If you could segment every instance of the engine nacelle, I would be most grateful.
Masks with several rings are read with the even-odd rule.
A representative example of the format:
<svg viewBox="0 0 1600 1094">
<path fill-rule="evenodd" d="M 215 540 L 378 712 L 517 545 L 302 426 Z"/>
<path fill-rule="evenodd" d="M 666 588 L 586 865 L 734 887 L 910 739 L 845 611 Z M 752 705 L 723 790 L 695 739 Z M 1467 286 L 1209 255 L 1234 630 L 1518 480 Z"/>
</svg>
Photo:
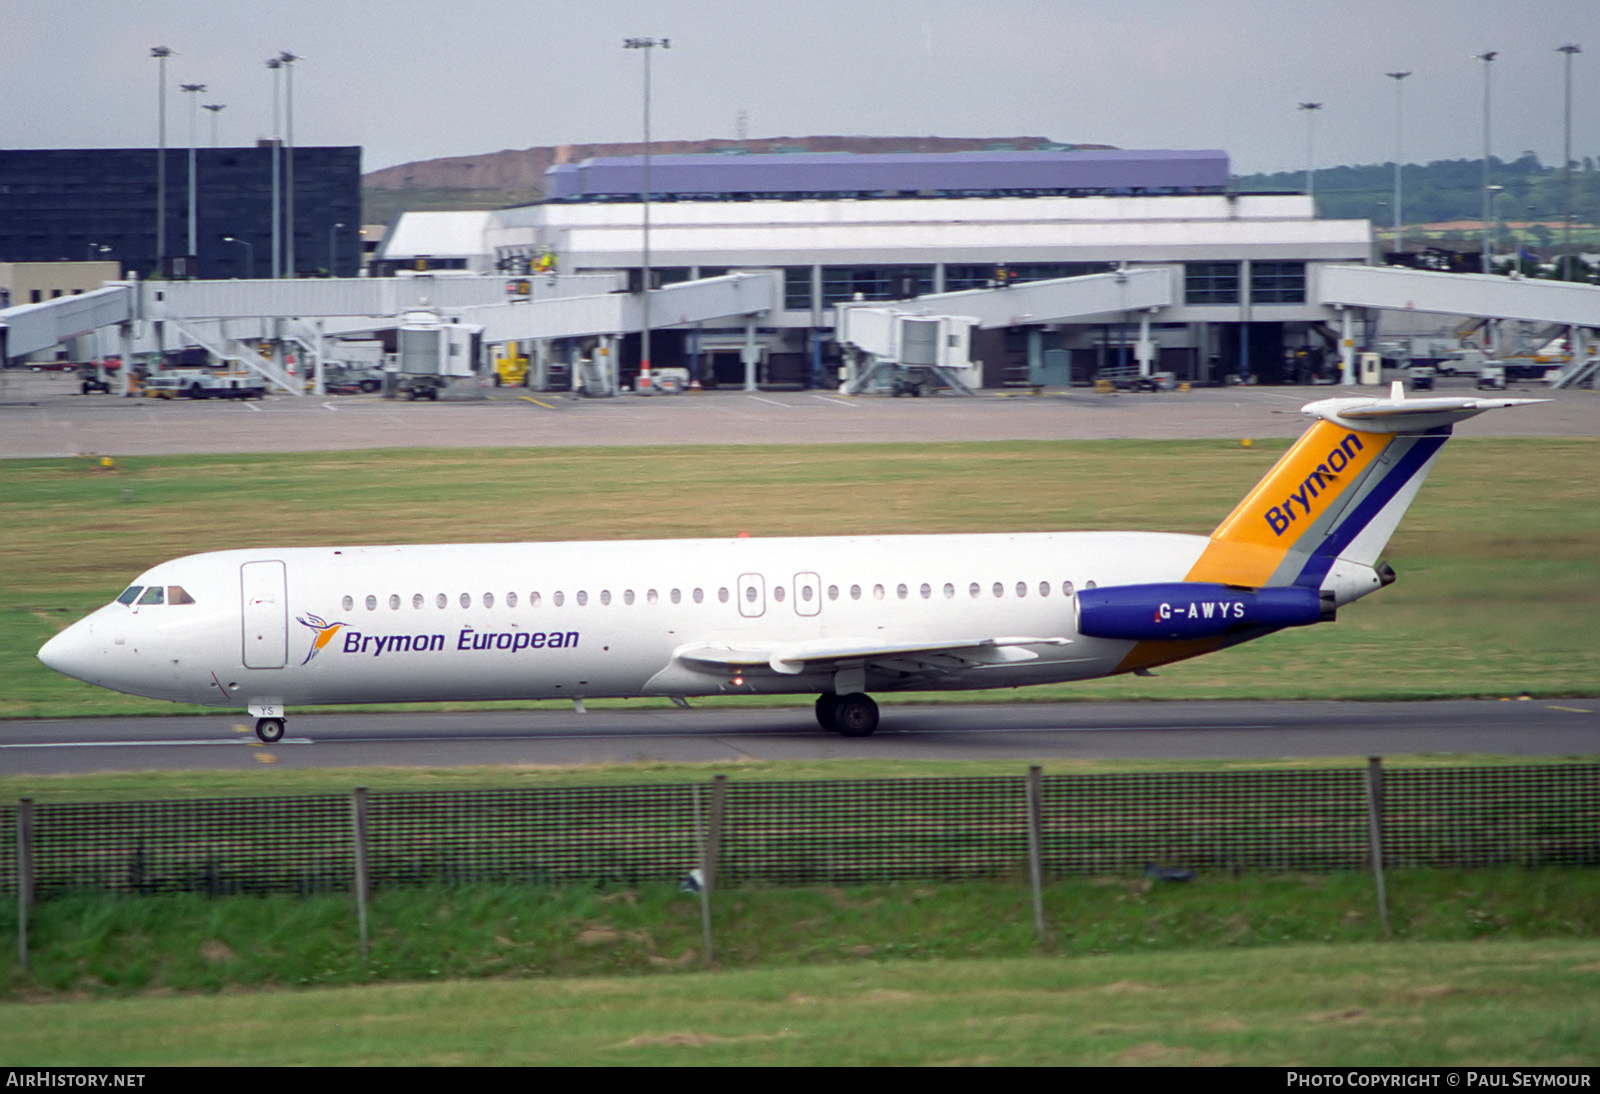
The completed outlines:
<svg viewBox="0 0 1600 1094">
<path fill-rule="evenodd" d="M 1292 586 L 1254 589 L 1221 584 L 1183 582 L 1109 587 L 1080 590 L 1076 596 L 1077 630 L 1083 636 L 1113 639 L 1144 640 L 1199 639 L 1259 628 L 1278 628 L 1307 625 L 1335 619 L 1336 608 L 1331 594 L 1324 594 L 1317 589 Z"/>
</svg>

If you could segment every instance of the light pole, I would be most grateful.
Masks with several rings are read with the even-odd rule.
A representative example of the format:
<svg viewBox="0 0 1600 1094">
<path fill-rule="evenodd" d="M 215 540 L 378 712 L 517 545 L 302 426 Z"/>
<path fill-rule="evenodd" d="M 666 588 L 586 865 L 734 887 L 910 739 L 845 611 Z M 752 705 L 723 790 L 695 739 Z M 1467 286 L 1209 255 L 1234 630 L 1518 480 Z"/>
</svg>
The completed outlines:
<svg viewBox="0 0 1600 1094">
<path fill-rule="evenodd" d="M 151 47 L 150 55 L 158 60 L 158 116 L 157 207 L 156 247 L 158 272 L 162 269 L 166 255 L 166 112 L 165 108 L 166 60 L 174 52 L 169 46 Z"/>
<path fill-rule="evenodd" d="M 289 277 L 294 277 L 296 269 L 295 250 L 295 189 L 294 166 L 293 115 L 293 64 L 301 58 L 288 51 L 281 51 L 277 59 L 285 68 L 285 129 L 286 147 L 285 170 L 285 186 L 287 201 L 284 231 L 285 266 Z"/>
<path fill-rule="evenodd" d="M 211 126 L 212 146 L 213 150 L 219 147 L 218 134 L 218 115 L 225 108 L 226 104 L 215 103 L 211 104 L 202 104 L 203 108 L 211 113 Z"/>
<path fill-rule="evenodd" d="M 1395 145 L 1393 215 L 1394 242 L 1393 247 L 1395 253 L 1403 252 L 1402 178 L 1403 136 L 1402 81 L 1412 73 L 1408 71 L 1386 72 L 1387 76 L 1395 81 L 1396 101 Z"/>
<path fill-rule="evenodd" d="M 1489 215 L 1488 224 L 1497 226 L 1499 222 L 1499 196 L 1505 190 L 1504 186 L 1497 184 L 1492 184 L 1485 188 L 1489 203 Z M 1486 228 L 1485 235 L 1485 253 L 1484 272 L 1489 273 L 1493 271 L 1492 256 L 1492 237 L 1490 233 L 1490 229 Z M 1502 234 L 1496 230 L 1495 235 Z"/>
<path fill-rule="evenodd" d="M 1487 51 L 1474 57 L 1483 62 L 1483 151 L 1482 174 L 1483 204 L 1483 241 L 1481 261 L 1481 273 L 1490 273 L 1490 262 L 1489 258 L 1491 206 L 1490 185 L 1490 149 L 1491 143 L 1490 80 L 1491 66 L 1497 55 L 1497 51 Z"/>
<path fill-rule="evenodd" d="M 232 243 L 244 246 L 247 250 L 247 277 L 254 280 L 254 268 L 253 245 L 248 241 L 232 236 L 225 236 L 222 241 L 226 243 Z"/>
<path fill-rule="evenodd" d="M 1299 110 L 1306 113 L 1307 123 L 1307 162 L 1305 192 L 1314 199 L 1314 122 L 1315 112 L 1320 110 L 1324 104 L 1320 102 L 1301 102 L 1298 106 Z"/>
<path fill-rule="evenodd" d="M 345 227 L 344 222 L 336 222 L 329 228 L 328 251 L 328 271 L 329 277 L 336 277 L 336 233 Z"/>
<path fill-rule="evenodd" d="M 273 85 L 272 100 L 273 119 L 271 137 L 271 235 L 271 275 L 273 279 L 281 278 L 281 267 L 282 241 L 280 180 L 281 176 L 280 157 L 281 134 L 280 115 L 280 73 L 283 64 L 278 58 L 271 58 L 264 63 L 272 74 Z"/>
<path fill-rule="evenodd" d="M 670 49 L 670 39 L 643 38 L 625 38 L 624 48 L 643 50 L 643 168 L 641 198 L 642 208 L 641 331 L 641 349 L 639 383 L 640 391 L 650 387 L 651 352 L 650 343 L 650 297 L 651 267 L 649 237 L 651 188 L 650 183 L 651 149 L 650 116 L 650 55 L 654 48 Z"/>
<path fill-rule="evenodd" d="M 182 91 L 191 95 L 191 135 L 188 165 L 188 244 L 187 253 L 192 261 L 197 254 L 197 220 L 196 165 L 197 155 L 198 93 L 206 91 L 206 85 L 197 83 L 179 85 Z M 193 275 L 194 271 L 190 269 L 189 274 Z"/>
<path fill-rule="evenodd" d="M 1558 48 L 1557 52 L 1564 54 L 1565 80 L 1563 181 L 1563 241 L 1561 263 L 1571 263 L 1571 164 L 1572 156 L 1571 143 L 1572 121 L 1572 60 L 1574 55 L 1582 51 L 1577 44 L 1568 44 Z M 1562 268 L 1563 276 L 1566 269 Z"/>
</svg>

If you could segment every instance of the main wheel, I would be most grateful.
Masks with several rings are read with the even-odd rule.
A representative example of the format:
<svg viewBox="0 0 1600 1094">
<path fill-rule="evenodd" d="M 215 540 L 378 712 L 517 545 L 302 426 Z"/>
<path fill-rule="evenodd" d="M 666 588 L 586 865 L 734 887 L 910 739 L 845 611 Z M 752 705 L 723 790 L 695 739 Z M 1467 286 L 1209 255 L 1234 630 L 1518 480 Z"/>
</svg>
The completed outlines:
<svg viewBox="0 0 1600 1094">
<path fill-rule="evenodd" d="M 832 729 L 844 737 L 864 737 L 873 733 L 879 724 L 879 712 L 877 704 L 867 695 L 858 693 L 835 697 L 832 707 Z"/>
<path fill-rule="evenodd" d="M 831 731 L 836 731 L 834 720 L 834 709 L 838 696 L 833 693 L 823 693 L 818 696 L 815 705 L 815 710 L 817 721 L 822 728 Z"/>
<path fill-rule="evenodd" d="M 261 718 L 256 721 L 255 732 L 259 739 L 266 744 L 272 744 L 281 740 L 285 732 L 285 721 L 280 718 Z"/>
</svg>

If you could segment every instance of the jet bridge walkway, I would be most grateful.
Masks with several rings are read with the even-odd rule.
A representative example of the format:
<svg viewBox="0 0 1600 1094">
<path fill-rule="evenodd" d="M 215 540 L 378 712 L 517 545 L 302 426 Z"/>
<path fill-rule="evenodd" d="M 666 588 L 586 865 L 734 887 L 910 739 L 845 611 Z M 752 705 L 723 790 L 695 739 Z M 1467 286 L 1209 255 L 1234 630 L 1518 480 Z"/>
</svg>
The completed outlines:
<svg viewBox="0 0 1600 1094">
<path fill-rule="evenodd" d="M 432 310 L 482 326 L 486 343 L 618 335 L 641 330 L 645 317 L 640 294 L 623 292 L 623 278 L 615 273 L 534 277 L 443 277 L 115 283 L 91 292 L 0 310 L 0 350 L 8 357 L 26 356 L 107 327 L 121 327 L 125 354 L 162 349 L 166 340 L 160 333 L 135 335 L 135 326 L 168 324 L 189 344 L 199 345 L 220 359 L 241 363 L 281 389 L 302 395 L 301 386 L 277 364 L 250 350 L 245 341 L 284 338 L 286 325 L 294 327 L 293 340 L 306 343 L 304 327 L 289 320 L 316 320 L 323 335 L 335 335 L 397 326 L 404 311 Z M 650 292 L 649 319 L 652 328 L 741 317 L 748 323 L 777 306 L 782 292 L 779 271 L 757 271 L 671 284 Z"/>
</svg>

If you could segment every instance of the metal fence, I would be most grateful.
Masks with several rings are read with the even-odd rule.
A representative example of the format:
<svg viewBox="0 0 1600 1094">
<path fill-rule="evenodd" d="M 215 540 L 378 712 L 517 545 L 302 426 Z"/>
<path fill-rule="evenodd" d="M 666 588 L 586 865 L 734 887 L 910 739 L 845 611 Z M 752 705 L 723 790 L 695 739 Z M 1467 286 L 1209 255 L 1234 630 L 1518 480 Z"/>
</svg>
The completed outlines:
<svg viewBox="0 0 1600 1094">
<path fill-rule="evenodd" d="M 700 862 L 703 843 L 719 885 L 848 883 L 1022 876 L 1028 871 L 1030 841 L 1037 840 L 1043 877 L 1136 872 L 1153 865 L 1200 870 L 1332 871 L 1370 867 L 1374 820 L 1388 867 L 1523 865 L 1600 866 L 1600 763 L 1383 770 L 1375 763 L 1368 768 L 1046 776 L 1038 781 L 1037 830 L 1031 834 L 1029 777 L 922 778 L 615 786 L 114 803 L 21 803 L 0 808 L 4 831 L 29 832 L 0 850 L 0 891 L 16 895 L 23 854 L 34 900 L 71 890 L 234 893 L 351 891 L 355 883 L 355 835 L 359 802 L 372 888 L 486 881 L 628 884 L 681 878 Z"/>
</svg>

